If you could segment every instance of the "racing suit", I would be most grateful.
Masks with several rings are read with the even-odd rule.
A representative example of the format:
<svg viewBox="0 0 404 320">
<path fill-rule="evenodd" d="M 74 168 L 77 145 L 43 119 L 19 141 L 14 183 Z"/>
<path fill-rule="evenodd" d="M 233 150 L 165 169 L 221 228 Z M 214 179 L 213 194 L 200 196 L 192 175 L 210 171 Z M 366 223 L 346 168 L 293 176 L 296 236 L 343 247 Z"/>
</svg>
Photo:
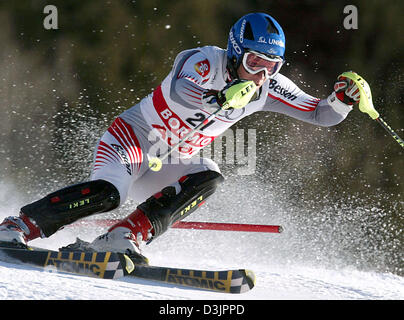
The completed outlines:
<svg viewBox="0 0 404 320">
<path fill-rule="evenodd" d="M 129 196 L 137 201 L 142 201 L 166 186 L 175 184 L 182 176 L 206 170 L 219 171 L 218 165 L 209 159 L 186 161 L 197 153 L 239 120 L 258 111 L 281 113 L 312 124 L 322 126 L 336 125 L 345 119 L 352 107 L 342 103 L 331 106 L 326 99 L 320 99 L 303 92 L 290 79 L 279 73 L 273 78 L 266 81 L 254 97 L 243 109 L 223 110 L 211 121 L 185 141 L 177 151 L 173 153 L 158 173 L 148 169 L 148 157 L 161 155 L 210 115 L 219 106 L 204 99 L 204 93 L 210 90 L 222 90 L 231 79 L 226 67 L 226 51 L 212 45 L 183 51 L 177 55 L 170 73 L 154 91 L 135 105 L 122 113 L 114 122 L 101 139 L 95 153 L 94 168 L 91 179 L 102 179 L 110 182 L 119 190 L 121 205 Z"/>
</svg>

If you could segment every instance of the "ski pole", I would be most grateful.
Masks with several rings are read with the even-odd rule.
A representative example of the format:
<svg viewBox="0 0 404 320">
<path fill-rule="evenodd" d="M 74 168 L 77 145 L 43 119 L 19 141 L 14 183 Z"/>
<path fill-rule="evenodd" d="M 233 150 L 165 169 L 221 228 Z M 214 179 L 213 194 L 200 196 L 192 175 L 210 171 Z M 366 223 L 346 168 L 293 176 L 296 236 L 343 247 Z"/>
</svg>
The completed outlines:
<svg viewBox="0 0 404 320">
<path fill-rule="evenodd" d="M 162 161 L 166 159 L 188 139 L 196 132 L 215 118 L 220 111 L 225 110 L 232 108 L 241 108 L 248 104 L 251 99 L 256 91 L 256 84 L 252 81 L 243 81 L 228 87 L 224 94 L 225 96 L 225 102 L 207 118 L 194 128 L 187 133 L 176 145 L 172 146 L 170 150 L 162 156 L 158 157 L 153 157 L 148 159 L 149 163 L 149 168 L 153 171 L 160 171 L 162 167 Z"/>
<path fill-rule="evenodd" d="M 154 157 L 149 159 L 149 168 L 153 171 L 160 171 L 162 167 L 162 162 L 166 159 L 188 139 L 198 130 L 209 123 L 210 121 L 214 119 L 219 112 L 222 111 L 222 108 L 219 108 L 213 112 L 210 116 L 203 121 L 193 129 L 188 132 L 183 138 L 166 153 L 163 155 L 159 157 Z"/>
<path fill-rule="evenodd" d="M 375 109 L 373 104 L 371 92 L 369 84 L 360 76 L 356 72 L 348 71 L 350 72 L 345 72 L 340 75 L 350 79 L 356 84 L 360 92 L 360 96 L 359 109 L 361 112 L 366 113 L 374 120 L 380 124 L 404 149 L 404 142 L 392 128 L 381 118 L 379 114 Z"/>
<path fill-rule="evenodd" d="M 400 138 L 396 132 L 394 132 L 392 128 L 379 116 L 379 117 L 375 119 L 395 140 L 404 148 L 404 143 L 403 139 Z"/>
<path fill-rule="evenodd" d="M 229 223 L 200 222 L 184 221 L 178 221 L 171 226 L 171 228 L 182 229 L 206 230 L 229 231 L 252 232 L 277 233 L 281 233 L 283 230 L 282 226 L 276 225 L 245 224 Z M 75 225 L 108 227 L 112 226 L 122 220 L 118 219 L 97 219 L 95 220 L 87 220 L 80 221 L 75 223 Z"/>
</svg>

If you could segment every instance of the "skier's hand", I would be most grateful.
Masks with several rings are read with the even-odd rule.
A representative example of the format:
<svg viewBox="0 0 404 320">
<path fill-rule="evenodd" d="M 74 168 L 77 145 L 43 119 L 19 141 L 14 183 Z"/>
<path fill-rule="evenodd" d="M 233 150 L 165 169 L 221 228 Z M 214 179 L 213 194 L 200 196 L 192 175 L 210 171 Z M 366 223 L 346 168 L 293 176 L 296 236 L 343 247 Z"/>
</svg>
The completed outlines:
<svg viewBox="0 0 404 320">
<path fill-rule="evenodd" d="M 337 80 L 334 85 L 334 87 L 335 97 L 342 102 L 346 104 L 351 105 L 358 103 L 360 100 L 360 92 L 357 86 L 352 80 L 347 78 L 343 76 L 339 76 Z"/>
<path fill-rule="evenodd" d="M 215 103 L 224 110 L 231 109 L 240 109 L 246 106 L 249 102 L 255 93 L 256 89 L 256 85 L 253 81 L 239 80 L 238 79 L 231 82 L 224 87 L 221 91 L 217 91 L 211 90 L 204 92 L 203 96 L 203 100 L 211 105 Z"/>
<path fill-rule="evenodd" d="M 230 109 L 240 109 L 246 106 L 250 101 L 256 91 L 256 86 L 254 82 L 245 80 L 236 79 L 225 86 L 222 90 L 218 92 L 218 103 L 223 110 Z"/>
</svg>

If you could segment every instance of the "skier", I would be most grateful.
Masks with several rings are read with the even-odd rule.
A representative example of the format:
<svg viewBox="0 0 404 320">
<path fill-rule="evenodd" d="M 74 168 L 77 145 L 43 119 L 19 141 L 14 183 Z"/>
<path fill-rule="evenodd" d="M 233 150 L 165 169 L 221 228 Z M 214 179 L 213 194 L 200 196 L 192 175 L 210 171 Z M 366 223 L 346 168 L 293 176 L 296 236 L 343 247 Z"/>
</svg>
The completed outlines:
<svg viewBox="0 0 404 320">
<path fill-rule="evenodd" d="M 148 263 L 138 247 L 144 242 L 148 242 L 164 233 L 173 223 L 186 217 L 203 203 L 223 180 L 218 165 L 209 159 L 191 157 L 236 122 L 257 111 L 276 112 L 316 125 L 333 126 L 344 120 L 360 98 L 359 90 L 351 80 L 341 77 L 336 81 L 333 92 L 325 99 L 319 99 L 302 91 L 290 80 L 279 72 L 285 60 L 285 37 L 282 28 L 274 18 L 264 13 L 251 13 L 240 18 L 232 27 L 229 33 L 227 50 L 214 46 L 206 46 L 183 51 L 176 57 L 171 72 L 152 93 L 117 117 L 101 138 L 95 150 L 93 170 L 89 181 L 66 187 L 21 208 L 20 216 L 6 218 L 0 226 L 0 241 L 26 246 L 27 242 L 39 237 L 49 237 L 63 227 L 85 217 L 98 213 L 110 211 L 122 205 L 130 197 L 139 203 L 135 211 L 90 243 L 80 242 L 70 246 L 74 249 L 123 252 L 138 257 L 141 262 Z M 162 154 L 166 146 L 173 146 L 188 133 L 193 133 L 165 162 L 160 171 L 150 170 L 148 159 Z M 195 132 L 191 131 L 218 108 L 223 108 L 214 119 Z M 240 91 L 253 88 L 254 95 L 246 101 L 241 98 Z"/>
</svg>

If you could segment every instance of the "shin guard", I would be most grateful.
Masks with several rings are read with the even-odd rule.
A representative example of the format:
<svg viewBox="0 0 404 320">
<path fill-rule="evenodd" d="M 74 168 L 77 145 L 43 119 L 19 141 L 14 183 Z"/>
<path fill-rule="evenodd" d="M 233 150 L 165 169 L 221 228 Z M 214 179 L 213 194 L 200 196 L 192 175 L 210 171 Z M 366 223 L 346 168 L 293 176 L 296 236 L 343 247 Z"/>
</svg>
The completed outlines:
<svg viewBox="0 0 404 320">
<path fill-rule="evenodd" d="M 64 226 L 72 223 L 80 219 L 96 213 L 109 211 L 119 206 L 120 198 L 118 190 L 110 183 L 104 180 L 95 180 L 70 186 L 50 194 L 42 199 L 21 208 L 21 213 L 33 220 L 40 229 L 44 236 L 48 237 Z"/>
<path fill-rule="evenodd" d="M 148 219 L 153 227 L 152 231 L 153 239 L 163 233 L 175 222 L 184 218 L 190 214 L 203 204 L 206 199 L 215 192 L 217 185 L 224 180 L 223 176 L 219 173 L 214 171 L 205 171 L 188 175 L 183 177 L 178 181 L 182 190 L 177 194 L 174 186 L 170 186 L 165 188 L 160 192 L 154 195 L 138 206 L 137 210 L 140 210 Z"/>
</svg>

